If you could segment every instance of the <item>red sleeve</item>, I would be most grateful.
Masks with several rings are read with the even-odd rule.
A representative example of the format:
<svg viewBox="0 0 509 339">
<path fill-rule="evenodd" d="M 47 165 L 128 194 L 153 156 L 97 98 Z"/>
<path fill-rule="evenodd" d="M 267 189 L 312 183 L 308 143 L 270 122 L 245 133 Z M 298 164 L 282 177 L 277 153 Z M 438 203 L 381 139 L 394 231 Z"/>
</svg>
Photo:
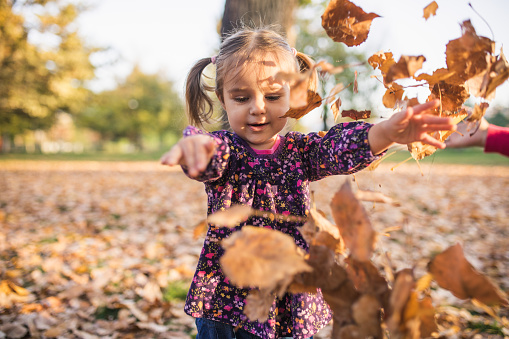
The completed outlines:
<svg viewBox="0 0 509 339">
<path fill-rule="evenodd" d="M 489 152 L 496 152 L 509 157 L 509 127 L 502 127 L 491 124 L 489 125 L 488 130 L 486 142 L 484 151 L 488 153 Z"/>
</svg>

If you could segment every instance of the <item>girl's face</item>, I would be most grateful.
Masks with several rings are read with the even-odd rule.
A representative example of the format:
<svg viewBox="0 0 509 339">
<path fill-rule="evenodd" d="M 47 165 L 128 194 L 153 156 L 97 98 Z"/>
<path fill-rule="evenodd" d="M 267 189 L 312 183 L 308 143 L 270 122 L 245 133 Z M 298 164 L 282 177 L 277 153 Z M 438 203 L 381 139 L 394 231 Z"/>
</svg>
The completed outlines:
<svg viewBox="0 0 509 339">
<path fill-rule="evenodd" d="M 224 98 L 221 103 L 227 114 L 230 125 L 233 131 L 249 144 L 253 149 L 270 149 L 274 144 L 278 133 L 285 127 L 288 118 L 281 118 L 289 109 L 290 89 L 288 84 L 273 80 L 275 76 L 282 69 L 279 62 L 272 55 L 268 55 L 262 60 L 246 64 L 247 69 L 243 69 L 241 74 L 226 76 L 223 88 L 223 96 L 217 95 Z M 286 67 L 285 72 L 291 67 Z"/>
</svg>

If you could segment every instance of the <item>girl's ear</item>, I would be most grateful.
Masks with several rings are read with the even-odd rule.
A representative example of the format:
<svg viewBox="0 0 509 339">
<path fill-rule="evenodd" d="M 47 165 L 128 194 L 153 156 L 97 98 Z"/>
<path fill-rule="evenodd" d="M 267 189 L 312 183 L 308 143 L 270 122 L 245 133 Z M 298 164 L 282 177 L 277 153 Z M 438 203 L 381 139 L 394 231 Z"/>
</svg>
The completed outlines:
<svg viewBox="0 0 509 339">
<path fill-rule="evenodd" d="M 225 105 L 224 102 L 224 98 L 222 94 L 222 93 L 219 92 L 221 91 L 216 90 L 215 93 L 223 109 L 226 111 Z"/>
</svg>

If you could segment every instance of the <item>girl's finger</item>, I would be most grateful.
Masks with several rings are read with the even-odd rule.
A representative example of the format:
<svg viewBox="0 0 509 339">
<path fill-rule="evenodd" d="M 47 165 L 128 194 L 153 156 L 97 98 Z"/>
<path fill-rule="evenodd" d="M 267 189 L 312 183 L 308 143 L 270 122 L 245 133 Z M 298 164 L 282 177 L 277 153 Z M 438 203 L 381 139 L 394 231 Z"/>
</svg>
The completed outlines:
<svg viewBox="0 0 509 339">
<path fill-rule="evenodd" d="M 421 142 L 435 147 L 440 149 L 444 149 L 446 147 L 445 143 L 442 142 L 432 137 L 428 134 L 423 134 L 425 135 L 421 138 Z"/>
<path fill-rule="evenodd" d="M 182 150 L 179 145 L 176 145 L 168 152 L 163 155 L 160 160 L 161 164 L 171 166 L 177 165 L 182 157 Z"/>
<path fill-rule="evenodd" d="M 419 105 L 413 106 L 414 112 L 414 114 L 420 114 L 425 111 L 428 110 L 433 109 L 438 107 L 440 102 L 438 99 L 436 99 Z"/>
</svg>

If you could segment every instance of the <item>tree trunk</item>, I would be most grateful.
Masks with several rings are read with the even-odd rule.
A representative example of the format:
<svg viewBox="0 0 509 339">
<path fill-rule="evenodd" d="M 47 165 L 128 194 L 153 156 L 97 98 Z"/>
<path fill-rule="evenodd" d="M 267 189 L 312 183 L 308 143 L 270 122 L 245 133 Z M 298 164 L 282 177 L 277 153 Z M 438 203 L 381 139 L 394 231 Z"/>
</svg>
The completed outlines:
<svg viewBox="0 0 509 339">
<path fill-rule="evenodd" d="M 276 24 L 281 26 L 281 32 L 285 34 L 291 46 L 295 44 L 295 35 L 292 31 L 292 26 L 294 23 L 294 11 L 297 6 L 297 0 L 226 0 L 224 13 L 222 21 L 221 32 L 221 37 L 223 37 L 233 30 L 240 27 L 244 24 L 250 27 L 255 26 L 255 27 Z"/>
<path fill-rule="evenodd" d="M 297 7 L 298 0 L 226 0 L 224 12 L 221 27 L 221 40 L 231 32 L 236 30 L 244 25 L 250 27 L 258 27 L 270 25 L 278 25 L 279 33 L 284 34 L 291 47 L 295 45 L 296 35 L 292 29 L 294 22 L 294 12 Z M 221 124 L 224 129 L 228 129 L 229 127 L 226 115 L 224 113 Z"/>
</svg>

